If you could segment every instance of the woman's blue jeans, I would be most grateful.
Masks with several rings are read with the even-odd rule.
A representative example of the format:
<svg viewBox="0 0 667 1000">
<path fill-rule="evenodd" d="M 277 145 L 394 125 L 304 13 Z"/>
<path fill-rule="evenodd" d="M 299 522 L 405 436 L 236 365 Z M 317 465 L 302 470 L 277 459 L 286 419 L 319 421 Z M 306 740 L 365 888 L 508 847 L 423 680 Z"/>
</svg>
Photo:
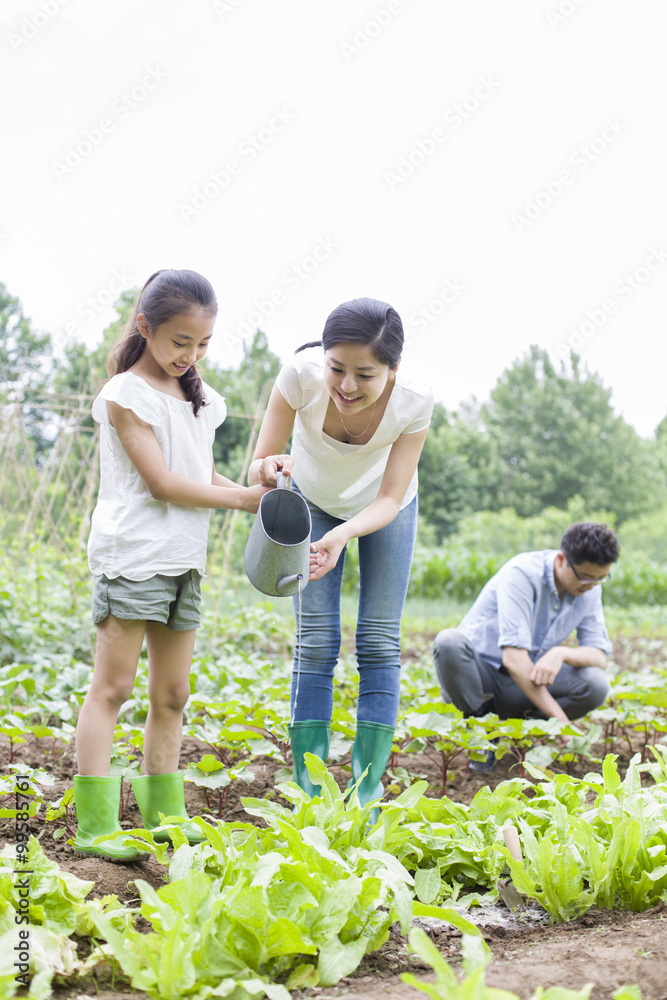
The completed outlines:
<svg viewBox="0 0 667 1000">
<path fill-rule="evenodd" d="M 356 634 L 356 652 L 359 674 L 359 694 L 357 719 L 395 726 L 398 714 L 400 687 L 400 625 L 409 579 L 417 527 L 417 497 L 387 525 L 359 539 L 360 590 Z M 297 697 L 298 635 L 298 597 L 293 597 L 297 630 L 291 697 L 293 721 L 331 719 L 333 703 L 333 677 L 341 646 L 340 595 L 345 553 L 344 549 L 335 567 L 319 580 L 309 582 L 302 593 L 299 685 Z M 308 501 L 312 519 L 311 540 L 315 541 L 342 522 Z"/>
</svg>

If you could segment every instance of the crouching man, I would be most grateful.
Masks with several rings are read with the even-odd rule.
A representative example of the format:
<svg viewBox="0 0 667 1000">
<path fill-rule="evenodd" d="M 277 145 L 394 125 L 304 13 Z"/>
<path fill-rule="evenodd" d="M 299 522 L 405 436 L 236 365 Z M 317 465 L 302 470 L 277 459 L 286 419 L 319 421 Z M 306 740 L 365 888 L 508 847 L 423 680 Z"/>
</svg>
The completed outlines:
<svg viewBox="0 0 667 1000">
<path fill-rule="evenodd" d="M 444 701 L 451 702 L 466 715 L 480 716 L 492 711 L 501 718 L 557 718 L 565 722 L 580 718 L 601 705 L 611 689 L 605 670 L 606 656 L 612 649 L 605 624 L 599 585 L 609 579 L 611 566 L 618 558 L 619 548 L 615 534 L 603 524 L 588 522 L 573 525 L 564 534 L 559 551 L 551 550 L 521 553 L 513 557 L 486 584 L 458 628 L 440 631 L 434 641 L 435 666 Z M 492 751 L 486 763 L 470 762 L 475 770 L 490 770 L 496 764 Z M 578 648 L 560 645 L 576 629 Z"/>
</svg>

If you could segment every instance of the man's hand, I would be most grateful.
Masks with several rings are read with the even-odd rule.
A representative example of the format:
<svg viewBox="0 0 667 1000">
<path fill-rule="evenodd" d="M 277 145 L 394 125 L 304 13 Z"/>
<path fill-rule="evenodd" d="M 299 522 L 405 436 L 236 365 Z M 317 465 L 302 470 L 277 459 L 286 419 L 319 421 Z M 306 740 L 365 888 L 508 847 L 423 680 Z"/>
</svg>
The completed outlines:
<svg viewBox="0 0 667 1000">
<path fill-rule="evenodd" d="M 551 648 L 546 652 L 535 662 L 529 675 L 529 680 L 538 685 L 548 685 L 552 684 L 559 672 L 565 659 L 565 651 L 563 647 L 556 646 Z"/>
<path fill-rule="evenodd" d="M 532 679 L 532 675 L 535 669 L 541 661 L 533 663 L 526 649 L 514 647 L 503 647 L 503 664 L 516 684 L 527 697 L 545 716 L 557 718 L 566 723 L 570 721 L 564 711 L 548 690 L 546 682 L 537 682 Z M 562 657 L 553 676 L 558 673 L 563 661 Z M 553 654 L 553 650 L 548 651 Z"/>
</svg>

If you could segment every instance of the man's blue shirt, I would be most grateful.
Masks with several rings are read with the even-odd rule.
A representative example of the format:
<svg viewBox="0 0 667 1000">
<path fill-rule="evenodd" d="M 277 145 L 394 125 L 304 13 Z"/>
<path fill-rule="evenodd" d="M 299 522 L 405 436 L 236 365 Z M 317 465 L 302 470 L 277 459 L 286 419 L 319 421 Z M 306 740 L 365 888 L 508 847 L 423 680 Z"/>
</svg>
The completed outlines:
<svg viewBox="0 0 667 1000">
<path fill-rule="evenodd" d="M 509 646 L 527 650 L 532 660 L 536 662 L 548 649 L 561 644 L 575 629 L 579 645 L 596 647 L 609 654 L 612 648 L 604 620 L 600 585 L 576 597 L 566 593 L 559 599 L 554 577 L 554 565 L 557 549 L 518 554 L 507 562 L 487 583 L 459 626 L 469 639 L 479 657 L 497 670 L 502 666 L 502 647 Z"/>
</svg>

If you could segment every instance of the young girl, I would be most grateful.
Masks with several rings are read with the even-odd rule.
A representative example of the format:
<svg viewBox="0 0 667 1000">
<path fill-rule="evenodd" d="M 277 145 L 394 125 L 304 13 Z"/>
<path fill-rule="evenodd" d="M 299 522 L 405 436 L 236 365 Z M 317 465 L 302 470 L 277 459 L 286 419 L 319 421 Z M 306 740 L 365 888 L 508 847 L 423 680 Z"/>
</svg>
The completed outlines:
<svg viewBox="0 0 667 1000">
<path fill-rule="evenodd" d="M 92 681 L 79 716 L 76 741 L 79 774 L 74 777 L 78 827 L 74 844 L 77 855 L 93 855 L 118 861 L 131 860 L 139 854 L 122 838 L 93 841 L 119 829 L 120 777 L 109 776 L 109 765 L 117 714 L 132 692 L 141 647 L 146 636 L 149 666 L 149 706 L 144 739 L 144 775 L 131 781 L 146 829 L 159 825 L 159 812 L 185 818 L 180 825 L 191 843 L 202 839 L 197 825 L 187 822 L 182 774 L 177 770 L 182 736 L 182 713 L 189 696 L 189 677 L 196 630 L 200 624 L 200 580 L 204 573 L 210 508 L 236 508 L 255 513 L 264 487 L 243 488 L 215 472 L 212 459 L 214 432 L 226 414 L 224 399 L 202 381 L 195 365 L 207 353 L 218 305 L 210 282 L 189 270 L 161 270 L 150 276 L 141 292 L 125 334 L 113 352 L 113 374 L 93 404 L 92 414 L 101 427 L 101 482 L 88 545 L 89 566 L 94 576 L 93 619 L 97 627 L 96 659 Z M 155 839 L 168 839 L 162 830 Z"/>
<path fill-rule="evenodd" d="M 316 793 L 303 762 L 307 750 L 326 760 L 333 699 L 333 675 L 340 647 L 340 592 L 346 542 L 359 536 L 360 592 L 355 646 L 360 678 L 356 736 L 351 759 L 354 782 L 370 767 L 358 790 L 362 805 L 382 795 L 382 778 L 390 752 L 399 704 L 400 664 L 400 624 L 409 578 L 417 524 L 417 466 L 434 407 L 431 390 L 404 382 L 398 373 L 404 335 L 400 316 L 388 304 L 364 297 L 341 305 L 328 316 L 321 341 L 299 348 L 296 359 L 283 367 L 274 386 L 247 481 L 274 486 L 277 469 L 294 476 L 294 483 L 309 503 L 312 519 L 310 580 L 302 595 L 300 667 L 297 692 L 298 647 L 295 652 L 290 733 L 294 760 L 294 780 L 311 795 Z M 283 453 L 293 430 L 292 455 Z"/>
</svg>

